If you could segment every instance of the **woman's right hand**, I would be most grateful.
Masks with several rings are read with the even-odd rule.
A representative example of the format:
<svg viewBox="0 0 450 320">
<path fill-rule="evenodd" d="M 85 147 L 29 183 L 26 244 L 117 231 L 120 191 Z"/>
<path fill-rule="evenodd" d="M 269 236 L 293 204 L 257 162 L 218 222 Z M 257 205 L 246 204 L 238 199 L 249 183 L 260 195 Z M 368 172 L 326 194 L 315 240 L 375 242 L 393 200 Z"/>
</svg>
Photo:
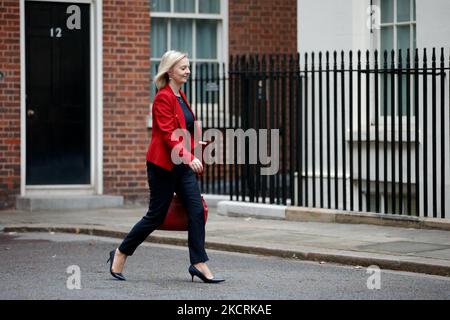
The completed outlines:
<svg viewBox="0 0 450 320">
<path fill-rule="evenodd" d="M 197 174 L 201 174 L 203 171 L 203 166 L 201 162 L 198 158 L 194 158 L 189 164 L 190 168 Z"/>
</svg>

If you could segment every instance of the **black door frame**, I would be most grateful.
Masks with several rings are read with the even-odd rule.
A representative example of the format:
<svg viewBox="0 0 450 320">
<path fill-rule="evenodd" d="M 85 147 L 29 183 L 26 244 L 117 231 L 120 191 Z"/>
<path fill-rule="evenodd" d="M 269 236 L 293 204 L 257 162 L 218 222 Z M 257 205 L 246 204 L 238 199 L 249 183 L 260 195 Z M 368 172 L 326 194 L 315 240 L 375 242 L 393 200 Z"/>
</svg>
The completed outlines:
<svg viewBox="0 0 450 320">
<path fill-rule="evenodd" d="M 102 128 L 103 112 L 103 85 L 102 32 L 102 0 L 20 0 L 20 22 L 21 74 L 21 184 L 20 196 L 48 194 L 72 195 L 77 194 L 103 194 L 103 154 L 102 150 L 103 146 L 103 126 Z M 50 2 L 74 4 L 89 4 L 90 8 L 90 86 L 91 90 L 90 105 L 90 128 L 91 154 L 90 158 L 91 169 L 90 184 L 86 185 L 26 186 L 26 103 L 25 99 L 26 91 L 26 69 L 25 46 L 25 2 L 30 2 L 32 1 Z"/>
</svg>

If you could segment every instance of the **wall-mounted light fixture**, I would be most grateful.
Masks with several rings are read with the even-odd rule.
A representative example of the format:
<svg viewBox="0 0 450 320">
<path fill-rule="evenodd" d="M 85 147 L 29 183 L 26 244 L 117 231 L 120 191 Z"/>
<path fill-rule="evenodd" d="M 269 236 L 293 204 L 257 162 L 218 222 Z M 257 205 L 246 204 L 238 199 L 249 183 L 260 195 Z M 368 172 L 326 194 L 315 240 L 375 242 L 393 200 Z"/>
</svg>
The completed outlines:
<svg viewBox="0 0 450 320">
<path fill-rule="evenodd" d="M 0 82 L 4 79 L 4 75 L 2 71 L 0 71 Z"/>
</svg>

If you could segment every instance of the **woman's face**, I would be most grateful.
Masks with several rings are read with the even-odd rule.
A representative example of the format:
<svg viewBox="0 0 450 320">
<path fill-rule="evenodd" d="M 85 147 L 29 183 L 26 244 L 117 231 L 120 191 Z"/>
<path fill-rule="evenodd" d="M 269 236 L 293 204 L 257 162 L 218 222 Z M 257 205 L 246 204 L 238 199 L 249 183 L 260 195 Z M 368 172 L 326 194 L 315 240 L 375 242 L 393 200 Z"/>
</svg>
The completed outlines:
<svg viewBox="0 0 450 320">
<path fill-rule="evenodd" d="M 190 74 L 190 66 L 189 61 L 187 57 L 185 57 L 179 61 L 168 73 L 170 78 L 177 84 L 181 85 L 187 82 L 188 79 Z"/>
</svg>

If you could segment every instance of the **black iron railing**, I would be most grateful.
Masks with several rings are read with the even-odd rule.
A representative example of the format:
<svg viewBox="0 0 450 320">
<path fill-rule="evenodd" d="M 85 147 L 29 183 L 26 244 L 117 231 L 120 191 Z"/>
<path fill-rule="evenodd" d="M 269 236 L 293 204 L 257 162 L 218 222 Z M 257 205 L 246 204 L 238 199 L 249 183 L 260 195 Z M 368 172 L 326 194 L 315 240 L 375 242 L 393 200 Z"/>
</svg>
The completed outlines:
<svg viewBox="0 0 450 320">
<path fill-rule="evenodd" d="M 203 121 L 203 129 L 217 128 L 226 138 L 226 130 L 279 129 L 279 171 L 272 175 L 261 175 L 261 168 L 268 167 L 258 159 L 257 163 L 248 163 L 250 151 L 260 152 L 259 135 L 256 142 L 246 139 L 244 154 L 247 164 L 236 164 L 238 149 L 234 145 L 234 159 L 229 159 L 229 139 L 221 150 L 225 164 L 208 165 L 202 180 L 202 192 L 230 195 L 230 199 L 265 203 L 288 204 L 311 207 L 399 214 L 418 215 L 428 217 L 450 217 L 450 203 L 445 199 L 450 189 L 449 155 L 450 143 L 449 62 L 448 51 L 432 49 L 431 55 L 426 49 L 403 52 L 332 52 L 291 55 L 247 55 L 230 57 L 227 73 L 224 65 L 198 65 L 194 76 L 185 89 L 198 118 Z M 270 135 L 266 152 L 270 153 Z"/>
</svg>

